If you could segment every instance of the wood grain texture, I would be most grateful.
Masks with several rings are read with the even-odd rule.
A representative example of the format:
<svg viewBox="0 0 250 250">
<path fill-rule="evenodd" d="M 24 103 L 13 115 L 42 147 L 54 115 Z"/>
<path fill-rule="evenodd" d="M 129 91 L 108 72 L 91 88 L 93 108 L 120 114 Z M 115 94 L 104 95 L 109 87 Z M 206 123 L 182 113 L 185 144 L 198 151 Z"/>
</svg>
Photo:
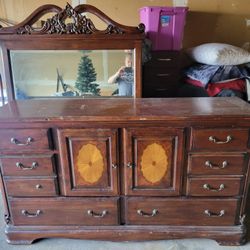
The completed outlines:
<svg viewBox="0 0 250 250">
<path fill-rule="evenodd" d="M 190 174 L 203 175 L 214 175 L 212 174 L 219 175 L 242 175 L 244 172 L 248 159 L 248 155 L 239 153 L 235 154 L 221 154 L 223 153 L 215 154 L 207 153 L 205 154 L 191 154 L 189 155 L 188 164 L 188 173 Z"/>
<path fill-rule="evenodd" d="M 56 172 L 55 167 L 55 161 L 54 156 L 50 155 L 16 155 L 12 156 L 6 156 L 1 158 L 0 160 L 1 164 L 1 168 L 3 176 L 48 176 L 52 175 Z"/>
<path fill-rule="evenodd" d="M 34 135 L 42 131 L 49 131 L 42 140 L 47 146 L 37 146 L 36 150 L 8 149 L 1 148 L 1 175 L 6 203 L 6 228 L 7 242 L 14 244 L 30 244 L 36 239 L 44 237 L 60 237 L 122 241 L 127 240 L 146 240 L 188 238 L 194 237 L 215 239 L 221 244 L 232 245 L 244 244 L 246 237 L 245 223 L 247 188 L 249 184 L 249 154 L 248 135 L 250 116 L 248 105 L 235 98 L 203 99 L 202 104 L 195 98 L 189 99 L 97 99 L 45 101 L 24 101 L 12 102 L 1 109 L 0 116 L 0 124 L 1 130 L 15 131 L 15 136 L 27 136 L 27 131 L 35 131 Z M 91 183 L 81 178 L 77 166 L 78 153 L 85 145 L 93 145 L 103 157 L 104 166 L 102 175 L 98 181 Z M 141 164 L 143 152 L 151 145 L 158 145 L 167 154 L 167 171 L 158 174 L 163 177 L 156 182 L 149 181 L 143 176 Z M 32 161 L 41 159 L 46 168 L 28 175 L 7 166 L 13 166 L 19 157 L 26 166 Z M 218 150 L 202 141 L 211 132 L 220 139 L 229 133 L 235 140 L 234 148 L 227 143 L 220 144 L 222 149 Z M 40 190 L 30 191 L 35 183 L 53 179 L 55 177 L 59 184 L 55 193 L 52 187 L 46 188 L 46 196 L 38 196 Z M 213 169 L 204 167 L 204 160 L 216 167 L 227 161 L 223 169 Z M 150 157 L 158 159 L 161 151 L 157 148 L 149 151 Z M 221 184 L 225 185 L 222 192 L 202 189 L 204 184 L 210 185 L 210 189 L 218 189 Z M 14 185 L 19 183 L 20 187 L 17 192 Z M 228 106 L 232 107 L 229 115 Z M 211 106 L 209 110 L 203 107 Z M 196 146 L 192 147 L 194 140 Z M 39 113 L 43 109 L 43 115 Z"/>
</svg>

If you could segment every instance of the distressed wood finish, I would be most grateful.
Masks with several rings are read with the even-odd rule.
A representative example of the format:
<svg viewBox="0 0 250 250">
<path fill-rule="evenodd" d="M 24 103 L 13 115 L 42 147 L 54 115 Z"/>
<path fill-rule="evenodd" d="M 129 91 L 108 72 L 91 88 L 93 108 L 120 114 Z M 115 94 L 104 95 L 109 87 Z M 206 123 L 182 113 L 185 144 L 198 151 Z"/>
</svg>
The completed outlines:
<svg viewBox="0 0 250 250">
<path fill-rule="evenodd" d="M 183 129 L 168 129 L 160 127 L 152 127 L 150 128 L 130 129 L 126 130 L 126 140 L 125 144 L 126 158 L 124 165 L 125 166 L 126 186 L 126 195 L 169 196 L 174 196 L 180 194 L 181 165 L 183 145 Z M 155 145 L 158 146 L 155 150 L 150 151 L 150 147 Z M 157 176 L 157 167 L 159 168 L 158 172 Z"/>
<path fill-rule="evenodd" d="M 7 193 L 11 196 L 19 197 L 23 197 L 28 196 L 26 197 L 32 196 L 36 197 L 37 196 L 45 197 L 50 196 L 57 196 L 57 183 L 54 178 L 44 178 L 40 177 L 39 179 L 35 179 L 31 178 L 27 179 L 21 178 L 23 179 L 17 178 L 19 179 L 11 178 L 5 178 L 5 182 Z"/>
<path fill-rule="evenodd" d="M 242 180 L 243 179 L 234 177 L 235 178 L 225 178 L 227 177 L 214 178 L 202 177 L 204 178 L 198 177 L 194 178 L 188 178 L 187 191 L 187 195 L 194 196 L 235 196 L 240 195 L 242 186 Z"/>
<path fill-rule="evenodd" d="M 118 198 L 107 198 L 109 199 L 101 198 L 91 198 L 85 199 L 75 198 L 56 198 L 58 199 L 47 198 L 46 203 L 41 199 L 22 199 L 14 198 L 10 200 L 10 204 L 14 209 L 12 210 L 13 222 L 14 225 L 45 225 L 49 226 L 56 225 L 72 225 L 76 226 L 83 225 L 119 225 L 119 215 Z M 40 209 L 41 213 L 36 216 L 31 216 L 27 214 L 22 213 L 23 210 L 30 214 L 36 214 Z M 107 212 L 102 216 L 103 211 Z"/>
<path fill-rule="evenodd" d="M 82 196 L 93 195 L 97 196 L 104 195 L 118 195 L 118 171 L 117 171 L 119 164 L 117 154 L 117 130 L 107 129 L 63 129 L 58 131 L 61 159 L 62 174 L 63 178 L 62 185 L 62 194 L 69 196 Z M 83 152 L 82 157 L 79 153 L 82 148 L 90 145 L 96 150 L 88 152 Z M 82 168 L 82 173 L 80 167 L 78 161 L 82 161 L 83 166 Z M 101 157 L 98 160 L 96 156 Z"/>
<path fill-rule="evenodd" d="M 48 130 L 46 129 L 38 129 L 40 130 L 32 129 L 20 129 L 16 130 L 8 129 L 3 129 L 5 130 L 0 130 L 0 138 L 1 136 L 0 145 L 0 150 L 8 150 L 17 152 L 24 151 L 36 151 L 39 149 L 48 149 L 50 148 L 49 141 L 50 139 L 48 135 Z"/>
<path fill-rule="evenodd" d="M 208 238 L 213 239 L 224 245 L 238 245 L 246 242 L 246 229 L 245 222 L 247 193 L 249 182 L 249 143 L 250 109 L 248 104 L 236 98 L 145 99 L 126 99 L 116 99 L 50 100 L 13 101 L 0 109 L 0 131 L 8 131 L 5 143 L 9 145 L 12 134 L 23 140 L 31 135 L 40 138 L 41 144 L 21 145 L 11 148 L 5 147 L 2 142 L 1 156 L 1 182 L 5 206 L 6 230 L 7 242 L 14 244 L 30 244 L 36 239 L 48 237 L 62 237 L 119 241 L 132 240 L 151 240 L 185 238 Z M 35 183 L 42 185 L 44 180 L 53 180 L 53 188 L 49 187 L 45 196 L 37 195 L 41 190 L 31 190 Z M 231 135 L 233 139 L 225 143 L 216 144 L 216 147 L 204 142 L 211 134 L 222 141 L 226 135 Z M 16 169 L 16 162 L 20 162 L 27 167 L 35 161 L 39 163 L 37 169 Z M 203 189 L 204 183 L 215 189 L 222 184 L 226 185 L 222 192 Z M 78 168 L 83 171 L 84 181 L 79 177 Z M 20 188 L 16 190 L 13 183 L 20 183 Z M 89 182 L 85 180 L 86 169 Z M 98 172 L 94 171 L 97 163 Z M 127 164 L 131 163 L 132 169 Z"/>
<path fill-rule="evenodd" d="M 36 155 L 26 156 L 20 155 L 16 155 L 11 157 L 10 156 L 4 157 L 0 159 L 2 171 L 3 176 L 14 176 L 18 175 L 23 176 L 35 176 L 37 175 L 42 176 L 46 176 L 53 175 L 55 171 L 54 168 L 54 159 L 53 155 Z"/>
<path fill-rule="evenodd" d="M 235 216 L 237 212 L 237 205 L 238 201 L 230 199 L 226 200 L 210 199 L 197 200 L 163 199 L 150 198 L 146 199 L 132 198 L 128 198 L 127 203 L 127 209 L 126 220 L 127 224 L 131 225 L 186 225 L 190 226 L 192 225 L 199 226 L 204 225 L 211 226 L 222 225 L 220 226 L 230 225 L 234 225 L 237 219 Z M 224 210 L 224 216 L 219 216 L 220 212 Z M 214 213 L 214 216 L 210 216 L 206 213 Z M 156 211 L 154 216 L 153 212 L 154 209 Z M 142 214 L 139 213 L 141 210 Z"/>
<path fill-rule="evenodd" d="M 226 129 L 222 128 L 217 130 L 211 129 L 193 129 L 192 132 L 192 149 L 195 150 L 209 150 L 214 151 L 219 150 L 219 151 L 223 150 L 239 151 L 243 149 L 247 146 L 248 138 L 248 129 Z"/>
<path fill-rule="evenodd" d="M 244 173 L 248 159 L 247 158 L 247 154 L 222 154 L 220 153 L 219 155 L 209 154 L 201 154 L 203 155 L 195 154 L 190 154 L 190 156 L 188 164 L 188 173 L 190 174 L 205 175 L 205 174 L 210 175 L 214 175 L 212 174 L 219 175 L 227 174 L 236 175 L 241 175 Z"/>
</svg>

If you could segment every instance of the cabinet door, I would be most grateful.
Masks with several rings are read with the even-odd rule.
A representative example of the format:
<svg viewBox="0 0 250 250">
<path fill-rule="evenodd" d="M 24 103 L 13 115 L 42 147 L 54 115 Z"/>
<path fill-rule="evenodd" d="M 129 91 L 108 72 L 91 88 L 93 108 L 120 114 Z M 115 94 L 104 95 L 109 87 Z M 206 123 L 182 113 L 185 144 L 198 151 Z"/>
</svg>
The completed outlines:
<svg viewBox="0 0 250 250">
<path fill-rule="evenodd" d="M 182 151 L 183 151 L 183 129 L 152 128 L 139 128 L 137 129 L 132 129 L 124 130 L 124 154 L 125 174 L 126 178 L 125 185 L 125 193 L 128 195 L 140 195 L 165 196 L 180 195 L 181 177 Z"/>
<path fill-rule="evenodd" d="M 61 168 L 61 178 L 60 178 L 62 193 L 67 196 L 80 196 L 116 195 L 118 190 L 117 185 L 117 168 L 118 160 L 116 156 L 117 154 L 117 130 L 113 129 L 60 129 L 58 132 L 60 156 Z"/>
</svg>

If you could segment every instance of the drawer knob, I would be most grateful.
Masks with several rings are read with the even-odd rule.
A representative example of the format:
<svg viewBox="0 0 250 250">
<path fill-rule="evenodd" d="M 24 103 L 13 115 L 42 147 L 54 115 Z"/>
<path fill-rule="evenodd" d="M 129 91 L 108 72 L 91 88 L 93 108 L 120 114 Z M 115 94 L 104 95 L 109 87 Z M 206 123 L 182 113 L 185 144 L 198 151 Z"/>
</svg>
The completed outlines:
<svg viewBox="0 0 250 250">
<path fill-rule="evenodd" d="M 209 136 L 208 140 L 211 142 L 215 143 L 216 144 L 225 144 L 230 142 L 231 140 L 232 142 L 232 136 L 228 135 L 226 138 L 226 141 L 221 141 L 216 138 L 213 136 Z"/>
<path fill-rule="evenodd" d="M 88 210 L 87 213 L 88 215 L 96 218 L 101 218 L 108 214 L 108 211 L 107 210 L 103 210 L 101 213 L 97 213 L 92 210 Z"/>
<path fill-rule="evenodd" d="M 205 210 L 204 213 L 210 217 L 221 217 L 225 215 L 225 210 L 221 210 L 219 213 L 215 213 L 208 210 Z"/>
<path fill-rule="evenodd" d="M 31 170 L 36 168 L 37 166 L 38 168 L 38 163 L 37 162 L 33 162 L 31 166 L 26 166 L 20 162 L 16 162 L 16 166 L 21 169 L 24 170 Z"/>
<path fill-rule="evenodd" d="M 32 141 L 33 143 L 33 138 L 32 137 L 28 137 L 26 141 L 27 142 L 21 142 L 17 139 L 15 138 L 11 138 L 11 143 L 19 146 L 26 146 L 31 144 Z"/>
<path fill-rule="evenodd" d="M 210 168 L 213 169 L 223 169 L 228 166 L 228 162 L 227 161 L 223 161 L 221 166 L 220 166 L 216 164 L 211 163 L 210 161 L 206 161 L 205 164 L 205 166 Z"/>
<path fill-rule="evenodd" d="M 224 184 L 220 184 L 219 188 L 214 188 L 209 185 L 210 184 L 204 184 L 203 187 L 205 190 L 214 191 L 212 192 L 217 192 L 221 191 L 225 189 L 225 185 Z"/>
<path fill-rule="evenodd" d="M 151 213 L 147 213 L 141 210 L 137 210 L 137 214 L 144 217 L 153 217 L 157 215 L 158 214 L 158 210 L 157 209 L 153 209 Z"/>
<path fill-rule="evenodd" d="M 43 188 L 41 184 L 38 184 L 34 187 L 38 190 Z"/>
<path fill-rule="evenodd" d="M 24 216 L 33 218 L 34 217 L 38 217 L 41 213 L 42 215 L 42 211 L 41 210 L 37 210 L 36 213 L 31 213 L 26 210 L 22 210 L 21 212 Z"/>
</svg>

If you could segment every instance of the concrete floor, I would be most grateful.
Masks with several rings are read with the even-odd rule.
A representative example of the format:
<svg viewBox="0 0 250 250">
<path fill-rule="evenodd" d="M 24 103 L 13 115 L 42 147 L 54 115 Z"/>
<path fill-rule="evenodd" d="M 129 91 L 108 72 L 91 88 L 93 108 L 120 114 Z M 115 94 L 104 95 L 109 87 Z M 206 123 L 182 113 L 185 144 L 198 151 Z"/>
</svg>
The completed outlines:
<svg viewBox="0 0 250 250">
<path fill-rule="evenodd" d="M 0 250 L 250 250 L 250 242 L 243 246 L 237 247 L 219 246 L 215 241 L 206 239 L 196 239 L 174 240 L 155 241 L 141 242 L 125 242 L 117 243 L 105 241 L 73 240 L 75 239 L 59 239 L 55 238 L 51 239 L 44 239 L 37 242 L 31 245 L 10 245 L 6 242 L 4 232 L 3 210 L 1 194 L 0 196 Z"/>
</svg>

